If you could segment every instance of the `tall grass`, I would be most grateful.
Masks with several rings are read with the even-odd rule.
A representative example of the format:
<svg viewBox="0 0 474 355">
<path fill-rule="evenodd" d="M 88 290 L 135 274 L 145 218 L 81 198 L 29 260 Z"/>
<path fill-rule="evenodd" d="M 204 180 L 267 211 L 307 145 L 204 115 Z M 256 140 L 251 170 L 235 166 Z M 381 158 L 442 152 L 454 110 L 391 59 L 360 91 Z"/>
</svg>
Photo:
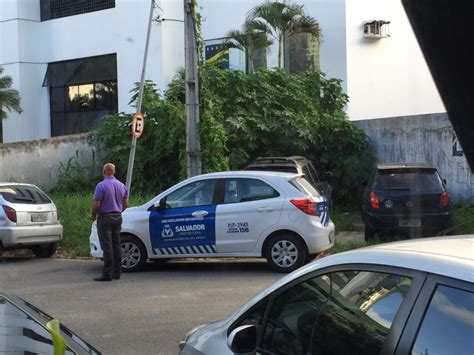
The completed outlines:
<svg viewBox="0 0 474 355">
<path fill-rule="evenodd" d="M 77 193 L 64 194 L 56 192 L 50 194 L 50 196 L 60 211 L 62 225 L 64 229 L 63 236 L 60 247 L 69 255 L 77 257 L 89 256 L 89 238 L 92 224 L 91 217 L 92 192 L 87 194 Z M 137 195 L 130 198 L 129 206 L 138 206 L 150 200 L 154 196 L 150 195 Z"/>
</svg>

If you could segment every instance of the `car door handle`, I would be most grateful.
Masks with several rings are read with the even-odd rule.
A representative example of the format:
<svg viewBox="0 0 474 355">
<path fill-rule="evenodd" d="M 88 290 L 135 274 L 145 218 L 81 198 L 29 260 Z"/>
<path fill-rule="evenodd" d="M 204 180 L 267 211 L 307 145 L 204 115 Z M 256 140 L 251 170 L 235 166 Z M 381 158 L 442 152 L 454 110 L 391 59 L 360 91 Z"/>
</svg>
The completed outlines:
<svg viewBox="0 0 474 355">
<path fill-rule="evenodd" d="M 269 212 L 273 211 L 273 208 L 268 206 L 266 207 L 261 207 L 256 210 L 259 212 Z"/>
<path fill-rule="evenodd" d="M 199 211 L 196 211 L 192 213 L 192 215 L 193 217 L 202 218 L 208 215 L 208 212 L 203 210 Z"/>
</svg>

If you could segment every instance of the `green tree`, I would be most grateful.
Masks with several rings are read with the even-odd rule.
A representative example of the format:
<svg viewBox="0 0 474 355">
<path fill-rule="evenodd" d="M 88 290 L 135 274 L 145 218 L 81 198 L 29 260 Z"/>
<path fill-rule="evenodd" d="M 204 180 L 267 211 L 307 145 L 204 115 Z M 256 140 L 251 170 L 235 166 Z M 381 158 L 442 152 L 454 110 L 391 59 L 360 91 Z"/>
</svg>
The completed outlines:
<svg viewBox="0 0 474 355">
<path fill-rule="evenodd" d="M 319 40 L 321 39 L 321 32 L 319 24 L 313 17 L 306 15 L 303 9 L 303 5 L 293 4 L 285 2 L 267 1 L 251 9 L 247 15 L 247 23 L 253 28 L 267 33 L 278 42 L 278 67 L 282 68 L 283 62 L 283 43 L 284 39 L 298 33 L 308 33 Z"/>
<path fill-rule="evenodd" d="M 21 113 L 22 111 L 20 103 L 20 97 L 18 91 L 14 89 L 11 89 L 12 82 L 12 78 L 7 75 L 2 75 L 4 70 L 4 69 L 0 67 L 0 118 L 3 119 L 7 117 L 7 112 L 15 111 Z"/>
<path fill-rule="evenodd" d="M 246 52 L 248 60 L 248 73 L 253 73 L 255 69 L 255 64 L 256 56 L 262 52 L 266 55 L 266 48 L 274 42 L 268 38 L 266 33 L 253 27 L 251 23 L 245 23 L 242 30 L 231 30 L 226 35 L 227 39 L 223 44 L 228 48 L 236 48 L 245 52 Z"/>
</svg>

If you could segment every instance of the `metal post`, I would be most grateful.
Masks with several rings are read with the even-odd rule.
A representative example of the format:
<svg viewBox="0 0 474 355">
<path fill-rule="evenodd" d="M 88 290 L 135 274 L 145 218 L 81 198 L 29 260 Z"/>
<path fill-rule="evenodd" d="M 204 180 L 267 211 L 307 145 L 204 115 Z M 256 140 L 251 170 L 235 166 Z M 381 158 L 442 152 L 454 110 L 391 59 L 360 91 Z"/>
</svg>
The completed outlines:
<svg viewBox="0 0 474 355">
<path fill-rule="evenodd" d="M 145 47 L 141 77 L 138 100 L 136 108 L 136 112 L 141 112 L 145 79 L 146 68 L 148 53 L 150 38 L 154 7 L 154 0 L 150 0 L 150 9 L 148 26 Z M 133 135 L 132 139 L 131 148 L 129 158 L 127 173 L 126 181 L 126 185 L 128 189 L 128 193 L 130 197 L 131 191 L 131 186 L 135 155 L 136 149 L 137 140 Z"/>
<path fill-rule="evenodd" d="M 184 0 L 185 39 L 185 67 L 186 99 L 185 97 L 186 109 L 186 145 L 187 167 L 187 176 L 190 177 L 201 174 L 202 168 L 201 155 L 198 128 L 200 114 L 199 95 L 198 66 L 198 51 L 196 37 L 196 31 L 194 17 L 194 0 Z"/>
</svg>

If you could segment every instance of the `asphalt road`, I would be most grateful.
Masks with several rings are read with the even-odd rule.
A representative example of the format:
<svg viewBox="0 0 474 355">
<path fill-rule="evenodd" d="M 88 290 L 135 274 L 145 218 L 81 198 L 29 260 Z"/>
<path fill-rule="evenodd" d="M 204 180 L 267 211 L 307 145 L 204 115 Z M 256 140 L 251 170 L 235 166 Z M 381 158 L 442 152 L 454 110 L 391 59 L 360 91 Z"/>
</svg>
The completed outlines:
<svg viewBox="0 0 474 355">
<path fill-rule="evenodd" d="M 199 263 L 194 262 L 159 264 L 151 264 L 141 273 L 124 274 L 121 280 L 109 282 L 94 282 L 92 278 L 100 274 L 102 263 L 98 261 L 85 260 L 43 259 L 10 257 L 0 260 L 0 291 L 20 296 L 60 320 L 106 354 L 177 354 L 178 344 L 187 331 L 197 325 L 223 318 L 262 289 L 279 279 L 283 275 L 272 272 L 265 263 L 255 260 L 239 262 L 231 261 L 219 261 Z"/>
</svg>

